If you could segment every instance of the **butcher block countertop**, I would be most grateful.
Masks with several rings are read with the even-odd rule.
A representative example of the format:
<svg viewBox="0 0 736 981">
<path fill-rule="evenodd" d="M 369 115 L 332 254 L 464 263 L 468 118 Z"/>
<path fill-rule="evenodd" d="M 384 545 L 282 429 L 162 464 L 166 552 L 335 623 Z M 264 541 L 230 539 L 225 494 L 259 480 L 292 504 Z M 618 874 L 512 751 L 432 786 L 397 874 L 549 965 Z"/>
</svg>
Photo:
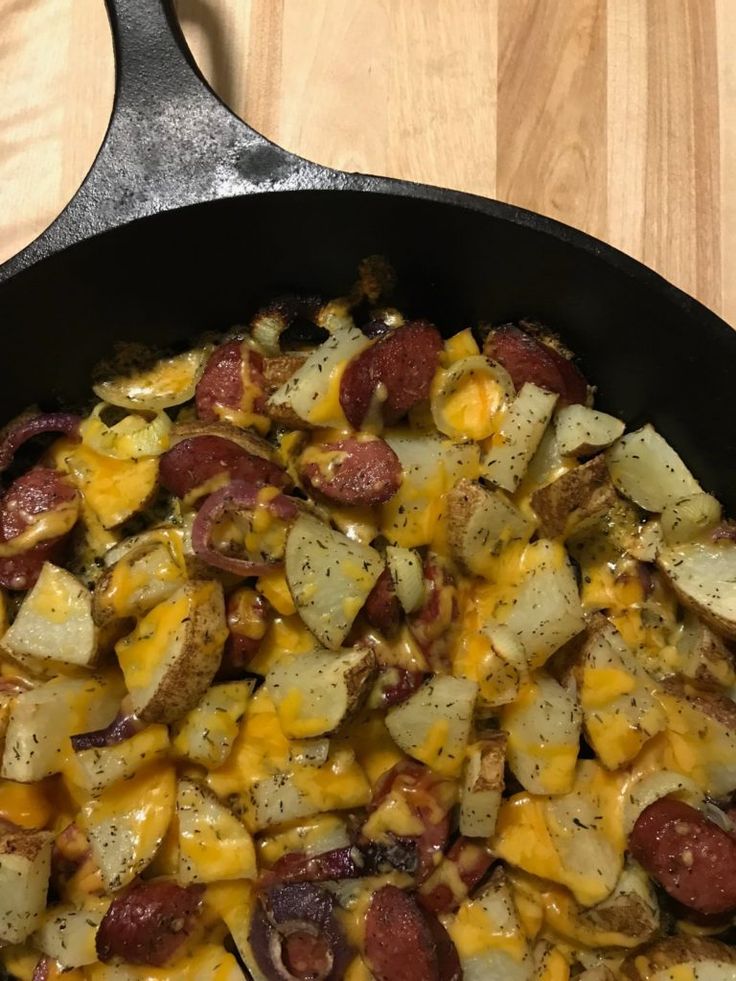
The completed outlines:
<svg viewBox="0 0 736 981">
<path fill-rule="evenodd" d="M 286 148 L 333 167 L 412 179 L 487 195 L 547 214 L 590 232 L 640 259 L 736 325 L 736 0 L 178 0 L 179 15 L 200 66 L 224 100 L 255 127 Z M 0 0 L 0 261 L 31 241 L 58 213 L 82 181 L 104 134 L 113 97 L 112 47 L 103 0 Z"/>
</svg>

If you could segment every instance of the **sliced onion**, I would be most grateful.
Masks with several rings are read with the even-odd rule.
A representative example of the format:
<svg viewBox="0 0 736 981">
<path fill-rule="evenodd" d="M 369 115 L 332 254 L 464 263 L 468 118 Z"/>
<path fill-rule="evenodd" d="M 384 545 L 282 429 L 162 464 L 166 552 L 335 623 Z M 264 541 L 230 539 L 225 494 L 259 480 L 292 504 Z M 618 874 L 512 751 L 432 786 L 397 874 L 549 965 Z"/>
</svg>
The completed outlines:
<svg viewBox="0 0 736 981">
<path fill-rule="evenodd" d="M 149 367 L 130 375 L 117 376 L 94 385 L 93 390 L 98 397 L 113 405 L 133 410 L 159 412 L 166 408 L 187 402 L 194 397 L 196 385 L 212 350 L 212 345 L 206 345 L 169 358 L 161 358 Z"/>
<path fill-rule="evenodd" d="M 216 523 L 230 512 L 244 511 L 252 512 L 261 507 L 266 508 L 273 516 L 286 523 L 294 520 L 300 512 L 296 501 L 272 488 L 258 488 L 241 480 L 232 482 L 208 496 L 194 519 L 191 536 L 193 550 L 199 557 L 212 566 L 241 576 L 248 577 L 263 575 L 281 564 L 281 560 L 255 560 L 228 555 L 218 550 L 212 543 L 212 532 Z M 275 492 L 270 498 L 263 498 L 264 490 Z"/>
<path fill-rule="evenodd" d="M 71 736 L 71 743 L 74 751 L 78 752 L 92 748 L 101 748 L 116 745 L 130 738 L 144 728 L 145 724 L 134 713 L 121 711 L 107 727 Z"/>
<path fill-rule="evenodd" d="M 152 420 L 148 421 L 141 415 L 129 414 L 112 426 L 106 426 L 100 414 L 111 406 L 103 402 L 98 404 L 86 419 L 81 423 L 80 432 L 84 443 L 99 454 L 121 460 L 137 459 L 141 457 L 159 456 L 169 448 L 171 438 L 172 422 L 168 415 L 164 412 L 157 413 Z"/>
<path fill-rule="evenodd" d="M 435 424 L 439 431 L 452 438 L 481 440 L 491 435 L 495 430 L 494 417 L 502 407 L 514 398 L 514 386 L 508 372 L 500 365 L 481 355 L 475 355 L 458 360 L 434 381 L 431 402 L 431 410 Z M 456 404 L 457 396 L 469 385 L 475 385 L 477 389 L 475 393 L 460 395 L 460 406 Z"/>
<path fill-rule="evenodd" d="M 0 471 L 5 470 L 11 463 L 17 450 L 28 440 L 43 433 L 61 433 L 71 437 L 78 437 L 81 417 L 75 414 L 58 412 L 54 413 L 23 414 L 6 426 L 0 437 Z"/>
</svg>

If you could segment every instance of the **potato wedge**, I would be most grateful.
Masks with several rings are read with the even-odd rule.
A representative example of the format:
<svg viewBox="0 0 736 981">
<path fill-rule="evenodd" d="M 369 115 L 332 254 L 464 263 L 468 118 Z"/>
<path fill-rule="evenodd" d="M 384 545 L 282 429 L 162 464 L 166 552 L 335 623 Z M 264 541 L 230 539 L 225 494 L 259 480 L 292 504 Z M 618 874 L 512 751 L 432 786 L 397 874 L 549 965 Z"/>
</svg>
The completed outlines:
<svg viewBox="0 0 736 981">
<path fill-rule="evenodd" d="M 345 324 L 340 326 L 317 348 L 308 355 L 305 361 L 290 377 L 286 382 L 271 395 L 268 401 L 269 414 L 285 409 L 295 413 L 302 421 L 314 426 L 340 427 L 345 425 L 345 418 L 339 403 L 339 387 L 344 365 L 370 345 L 370 340 L 355 326 Z"/>
<path fill-rule="evenodd" d="M 170 724 L 181 718 L 195 706 L 210 684 L 219 666 L 227 633 L 222 587 L 214 581 L 192 581 L 182 586 L 167 599 L 155 607 L 141 619 L 132 633 L 117 643 L 116 652 L 135 711 L 144 721 Z"/>
<path fill-rule="evenodd" d="M 101 627 L 129 617 L 141 617 L 170 596 L 186 581 L 187 575 L 183 552 L 179 543 L 175 544 L 172 536 L 152 538 L 133 547 L 117 560 L 101 577 L 95 585 L 93 600 L 93 611 L 95 622 Z"/>
<path fill-rule="evenodd" d="M 171 433 L 171 447 L 184 440 L 200 436 L 216 436 L 234 443 L 249 453 L 267 460 L 276 461 L 276 456 L 273 445 L 267 440 L 251 431 L 232 424 L 226 421 L 206 422 L 196 419 L 177 422 L 174 426 Z"/>
<path fill-rule="evenodd" d="M 560 453 L 564 455 L 588 455 L 606 448 L 622 436 L 625 430 L 625 423 L 615 417 L 579 404 L 573 404 L 561 408 L 557 411 L 554 424 Z"/>
<path fill-rule="evenodd" d="M 32 937 L 33 946 L 54 960 L 65 969 L 73 969 L 96 963 L 98 959 L 95 944 L 97 930 L 109 905 L 107 901 L 89 897 L 83 907 L 68 902 L 49 907 L 45 912 L 42 924 Z"/>
<path fill-rule="evenodd" d="M 251 836 L 240 820 L 210 791 L 191 780 L 180 779 L 177 793 L 177 811 L 179 834 L 179 860 L 178 881 L 186 884 L 256 878 L 258 872 L 254 845 Z"/>
<path fill-rule="evenodd" d="M 21 662 L 28 657 L 44 661 L 52 661 L 88 667 L 93 665 L 97 656 L 97 633 L 92 615 L 92 598 L 86 587 L 74 576 L 66 570 L 46 562 L 36 583 L 24 599 L 14 622 L 2 637 L 2 647 Z"/>
<path fill-rule="evenodd" d="M 736 949 L 712 938 L 693 936 L 673 936 L 656 940 L 644 948 L 631 953 L 621 965 L 620 976 L 628 981 L 673 981 L 680 978 L 691 978 L 695 981 L 732 981 L 736 975 Z"/>
<path fill-rule="evenodd" d="M 676 546 L 704 536 L 720 522 L 722 511 L 720 503 L 710 494 L 698 493 L 667 505 L 661 514 L 660 525 L 664 541 L 667 546 Z"/>
<path fill-rule="evenodd" d="M 425 596 L 425 588 L 423 566 L 421 557 L 415 550 L 398 546 L 387 546 L 385 555 L 386 563 L 395 587 L 397 597 L 405 613 L 411 613 L 418 609 L 423 604 Z"/>
<path fill-rule="evenodd" d="M 450 776 L 458 774 L 462 767 L 471 727 L 478 687 L 475 682 L 444 675 L 437 675 L 427 680 L 412 696 L 386 713 L 386 726 L 398 746 L 410 755 L 442 774 Z"/>
<path fill-rule="evenodd" d="M 660 549 L 656 562 L 682 603 L 697 614 L 716 631 L 731 639 L 736 639 L 736 543 L 727 540 L 718 542 L 692 542 L 673 547 Z"/>
<path fill-rule="evenodd" d="M 469 837 L 490 837 L 494 832 L 504 786 L 504 772 L 506 752 L 506 733 L 499 732 L 489 736 L 468 747 L 464 780 L 461 792 L 459 823 L 460 834 Z"/>
<path fill-rule="evenodd" d="M 40 926 L 45 908 L 49 881 L 54 836 L 52 832 L 11 830 L 0 833 L 0 945 L 21 943 Z"/>
<path fill-rule="evenodd" d="M 501 490 L 492 491 L 473 481 L 462 479 L 447 493 L 447 515 L 449 544 L 456 559 L 470 572 L 477 575 L 484 575 L 488 570 L 488 560 L 510 541 L 529 538 L 532 531 L 532 525 Z"/>
<path fill-rule="evenodd" d="M 97 396 L 110 404 L 125 408 L 149 411 L 157 411 L 189 401 L 194 395 L 196 384 L 212 349 L 211 345 L 204 345 L 175 356 L 154 360 L 145 367 L 121 374 L 117 374 L 93 386 L 93 390 Z"/>
<path fill-rule="evenodd" d="M 332 733 L 354 712 L 359 708 L 368 692 L 376 670 L 375 656 L 371 648 L 365 647 L 338 652 L 320 650 L 294 656 L 285 655 L 270 669 L 264 681 L 276 707 L 283 732 L 289 738 L 303 739 Z"/>
<path fill-rule="evenodd" d="M 61 770 L 67 757 L 71 756 L 70 736 L 76 733 L 99 729 L 108 725 L 117 714 L 124 689 L 117 676 L 93 677 L 82 679 L 56 678 L 31 690 L 23 692 L 14 697 L 10 708 L 0 771 L 2 777 L 21 782 L 30 782 L 42 779 Z"/>
<path fill-rule="evenodd" d="M 93 858 L 99 868 L 106 891 L 113 892 L 128 884 L 151 863 L 166 833 L 174 813 L 176 798 L 176 777 L 173 767 L 162 764 L 154 764 L 129 779 L 120 781 L 106 788 L 99 797 L 88 801 L 81 807 L 78 822 L 88 838 Z"/>
<path fill-rule="evenodd" d="M 337 650 L 345 639 L 355 619 L 384 568 L 380 555 L 372 548 L 352 541 L 311 515 L 302 514 L 291 528 L 287 537 L 285 564 L 287 581 L 298 612 L 308 628 L 323 645 L 332 650 Z"/>
<path fill-rule="evenodd" d="M 677 662 L 677 673 L 685 677 L 707 685 L 716 685 L 728 690 L 736 686 L 736 666 L 733 655 L 720 637 L 716 634 L 692 612 L 686 610 L 676 643 L 676 648 L 679 656 Z"/>
<path fill-rule="evenodd" d="M 701 488 L 678 454 L 652 426 L 648 424 L 643 427 L 622 437 L 607 450 L 606 457 L 612 481 L 620 493 L 647 511 L 662 512 L 666 506 L 687 497 L 701 492 Z"/>
<path fill-rule="evenodd" d="M 534 493 L 531 499 L 531 504 L 539 519 L 541 536 L 549 538 L 564 538 L 578 530 L 586 520 L 595 518 L 609 511 L 616 503 L 618 496 L 610 479 L 604 456 L 600 455 L 568 471 Z"/>
<path fill-rule="evenodd" d="M 162 725 L 150 725 L 127 739 L 115 745 L 104 747 L 94 747 L 76 752 L 75 759 L 81 778 L 81 782 L 87 792 L 92 796 L 97 796 L 108 786 L 116 781 L 129 778 L 151 763 L 165 758 L 169 750 L 169 733 L 167 727 Z"/>
<path fill-rule="evenodd" d="M 323 814 L 300 822 L 289 828 L 260 836 L 257 845 L 259 861 L 268 868 L 285 854 L 297 852 L 310 857 L 334 850 L 349 847 L 352 841 L 346 821 L 341 816 L 334 814 Z"/>
<path fill-rule="evenodd" d="M 507 760 L 512 773 L 527 791 L 538 794 L 564 794 L 572 789 L 579 748 L 582 714 L 574 692 L 564 688 L 554 679 L 540 670 L 523 687 L 518 698 L 503 708 L 500 719 L 501 728 L 507 733 Z"/>
<path fill-rule="evenodd" d="M 250 679 L 214 685 L 207 690 L 199 701 L 172 729 L 173 746 L 178 754 L 208 769 L 214 769 L 222 765 L 228 757 L 239 731 L 240 723 L 255 686 L 255 680 Z"/>
<path fill-rule="evenodd" d="M 649 739 L 665 728 L 666 720 L 665 715 L 654 694 L 655 684 L 628 649 L 621 636 L 612 624 L 601 619 L 595 625 L 586 641 L 581 654 L 581 667 L 577 673 L 586 736 L 602 763 L 610 769 L 616 769 L 634 758 Z"/>
<path fill-rule="evenodd" d="M 492 437 L 491 446 L 481 461 L 481 474 L 485 479 L 505 491 L 512 492 L 518 487 L 550 421 L 558 396 L 527 382 L 523 386 L 508 409 L 499 431 Z"/>
</svg>

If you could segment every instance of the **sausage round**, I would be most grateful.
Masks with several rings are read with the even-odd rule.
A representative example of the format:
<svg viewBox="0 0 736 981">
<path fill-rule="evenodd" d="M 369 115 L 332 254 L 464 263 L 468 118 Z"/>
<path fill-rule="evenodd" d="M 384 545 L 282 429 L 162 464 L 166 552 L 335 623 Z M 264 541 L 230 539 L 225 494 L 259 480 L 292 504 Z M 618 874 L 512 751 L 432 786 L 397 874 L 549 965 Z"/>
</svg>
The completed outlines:
<svg viewBox="0 0 736 981">
<path fill-rule="evenodd" d="M 340 403 L 347 419 L 353 427 L 360 428 L 369 412 L 374 398 L 380 402 L 382 420 L 387 426 L 396 423 L 418 402 L 428 397 L 442 347 L 442 338 L 435 327 L 425 321 L 413 321 L 399 327 L 382 337 L 373 345 L 351 360 L 344 371 L 340 386 Z"/>
<path fill-rule="evenodd" d="M 545 344 L 514 325 L 505 325 L 494 330 L 487 338 L 484 347 L 484 354 L 504 367 L 509 374 L 517 390 L 527 381 L 549 391 L 558 393 L 560 406 L 585 402 L 587 397 L 587 382 L 573 363 L 550 346 Z"/>
<path fill-rule="evenodd" d="M 333 442 L 308 447 L 301 455 L 299 463 L 300 477 L 307 485 L 327 498 L 341 504 L 352 505 L 370 505 L 385 502 L 396 493 L 402 481 L 402 468 L 397 455 L 384 440 L 373 436 L 363 437 L 357 438 L 351 437 Z"/>
<path fill-rule="evenodd" d="M 179 497 L 183 497 L 212 478 L 222 474 L 228 475 L 231 480 L 241 480 L 256 487 L 267 485 L 284 486 L 289 481 L 284 471 L 269 461 L 250 453 L 229 439 L 215 435 L 200 435 L 183 439 L 161 456 L 159 468 L 159 479 L 164 488 Z"/>
<path fill-rule="evenodd" d="M 234 340 L 218 346 L 208 360 L 195 392 L 195 404 L 198 417 L 205 422 L 212 422 L 229 417 L 234 412 L 265 416 L 265 384 L 263 372 L 263 358 L 259 353 L 243 345 L 242 341 Z"/>
<path fill-rule="evenodd" d="M 629 850 L 632 855 L 669 895 L 683 905 L 701 914 L 717 914 L 736 908 L 736 838 L 725 831 L 695 808 L 674 798 L 661 798 L 647 807 L 637 819 L 629 839 Z"/>
</svg>

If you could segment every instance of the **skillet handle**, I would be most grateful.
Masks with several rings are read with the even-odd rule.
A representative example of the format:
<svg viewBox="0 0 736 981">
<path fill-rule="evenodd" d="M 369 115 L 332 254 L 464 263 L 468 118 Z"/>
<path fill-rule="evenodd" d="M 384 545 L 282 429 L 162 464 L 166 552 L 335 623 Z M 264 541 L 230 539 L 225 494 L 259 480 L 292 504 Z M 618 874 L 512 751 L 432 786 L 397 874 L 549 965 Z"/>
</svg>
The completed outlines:
<svg viewBox="0 0 736 981">
<path fill-rule="evenodd" d="M 114 44 L 116 80 L 115 98 L 108 129 L 98 154 L 80 189 L 54 223 L 23 251 L 0 268 L 0 282 L 45 257 L 83 239 L 147 215 L 205 201 L 273 190 L 298 190 L 349 185 L 349 177 L 300 158 L 275 145 L 235 116 L 203 79 L 189 51 L 173 9 L 173 0 L 106 0 Z"/>
</svg>

